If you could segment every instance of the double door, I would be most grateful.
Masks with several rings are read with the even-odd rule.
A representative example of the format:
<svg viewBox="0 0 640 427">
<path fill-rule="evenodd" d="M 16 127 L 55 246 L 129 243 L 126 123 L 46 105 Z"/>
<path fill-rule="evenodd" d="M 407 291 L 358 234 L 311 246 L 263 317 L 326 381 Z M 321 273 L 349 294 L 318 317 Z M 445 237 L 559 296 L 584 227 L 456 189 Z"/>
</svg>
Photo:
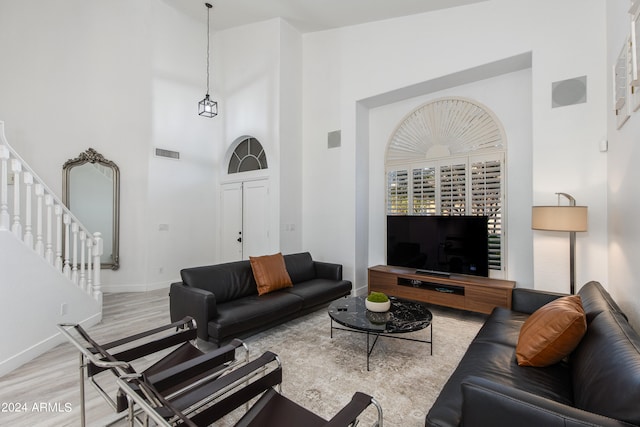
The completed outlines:
<svg viewBox="0 0 640 427">
<path fill-rule="evenodd" d="M 223 184 L 221 194 L 221 254 L 222 262 L 228 262 L 248 259 L 249 256 L 259 256 L 268 254 L 271 246 L 269 226 L 270 222 L 269 215 L 270 209 L 268 179 L 255 180 Z"/>
</svg>

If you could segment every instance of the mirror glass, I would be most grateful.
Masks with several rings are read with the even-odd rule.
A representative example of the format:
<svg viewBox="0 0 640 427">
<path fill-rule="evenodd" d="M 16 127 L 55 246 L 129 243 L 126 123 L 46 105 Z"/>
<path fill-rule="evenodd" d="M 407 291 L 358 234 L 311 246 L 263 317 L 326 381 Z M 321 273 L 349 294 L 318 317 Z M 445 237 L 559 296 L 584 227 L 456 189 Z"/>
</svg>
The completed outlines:
<svg viewBox="0 0 640 427">
<path fill-rule="evenodd" d="M 70 159 L 63 165 L 63 202 L 86 228 L 92 233 L 100 231 L 103 241 L 103 254 L 101 258 L 101 267 L 115 270 L 119 268 L 119 169 L 115 163 L 104 158 L 101 154 L 90 148 L 75 159 Z"/>
</svg>

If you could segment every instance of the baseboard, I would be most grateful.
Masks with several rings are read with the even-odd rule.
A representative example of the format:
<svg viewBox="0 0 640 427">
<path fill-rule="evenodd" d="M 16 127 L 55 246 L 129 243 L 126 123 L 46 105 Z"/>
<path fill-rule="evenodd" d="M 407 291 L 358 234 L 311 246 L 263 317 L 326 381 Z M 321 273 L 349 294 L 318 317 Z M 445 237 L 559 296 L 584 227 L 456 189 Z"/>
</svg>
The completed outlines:
<svg viewBox="0 0 640 427">
<path fill-rule="evenodd" d="M 65 341 L 64 337 L 59 333 L 55 333 L 55 334 L 47 338 L 17 354 L 12 356 L 4 361 L 0 362 L 0 377 L 4 376 L 28 362 L 52 349 Z M 83 328 L 88 328 L 97 324 L 102 320 L 102 313 L 98 313 L 80 322 Z"/>
<path fill-rule="evenodd" d="M 139 285 L 127 284 L 121 284 L 109 285 L 103 284 L 101 287 L 101 291 L 104 293 L 113 293 L 136 292 L 145 292 L 163 289 L 168 289 L 171 282 L 162 281 L 164 282 L 158 282 L 146 284 Z"/>
<path fill-rule="evenodd" d="M 368 287 L 367 285 L 363 285 L 365 286 L 356 287 L 352 289 L 352 295 L 355 296 L 367 295 L 368 293 Z"/>
</svg>

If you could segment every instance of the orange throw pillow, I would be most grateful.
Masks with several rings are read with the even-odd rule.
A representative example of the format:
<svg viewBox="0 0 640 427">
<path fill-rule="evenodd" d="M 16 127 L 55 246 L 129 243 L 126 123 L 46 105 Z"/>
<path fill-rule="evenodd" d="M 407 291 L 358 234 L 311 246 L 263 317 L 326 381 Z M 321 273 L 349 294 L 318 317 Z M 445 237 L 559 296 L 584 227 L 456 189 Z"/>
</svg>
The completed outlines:
<svg viewBox="0 0 640 427">
<path fill-rule="evenodd" d="M 572 295 L 559 298 L 543 306 L 533 313 L 524 323 L 521 329 L 516 349 L 516 356 L 518 365 L 540 367 L 548 366 L 559 362 L 576 348 L 586 331 L 587 326 L 585 313 L 579 295 Z"/>
<path fill-rule="evenodd" d="M 284 259 L 281 253 L 276 253 L 278 254 L 256 257 L 249 257 L 254 277 L 257 284 L 258 295 L 262 295 L 276 290 L 294 286 L 286 269 Z"/>
</svg>

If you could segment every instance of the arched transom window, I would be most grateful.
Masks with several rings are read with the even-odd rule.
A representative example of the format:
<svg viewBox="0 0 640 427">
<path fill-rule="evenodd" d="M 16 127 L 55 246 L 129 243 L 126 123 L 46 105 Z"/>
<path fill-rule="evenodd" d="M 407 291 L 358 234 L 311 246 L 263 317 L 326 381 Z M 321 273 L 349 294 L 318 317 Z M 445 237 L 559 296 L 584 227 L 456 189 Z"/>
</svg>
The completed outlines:
<svg viewBox="0 0 640 427">
<path fill-rule="evenodd" d="M 442 98 L 428 102 L 409 113 L 399 124 L 389 139 L 386 155 L 386 215 L 486 215 L 489 219 L 489 269 L 503 271 L 504 261 L 504 238 L 502 230 L 504 219 L 505 158 L 506 142 L 503 129 L 496 117 L 488 108 L 472 100 L 461 98 Z"/>
<path fill-rule="evenodd" d="M 250 137 L 243 137 L 231 155 L 228 166 L 228 173 L 231 174 L 264 169 L 268 169 L 266 154 L 261 144 L 256 138 Z"/>
</svg>

